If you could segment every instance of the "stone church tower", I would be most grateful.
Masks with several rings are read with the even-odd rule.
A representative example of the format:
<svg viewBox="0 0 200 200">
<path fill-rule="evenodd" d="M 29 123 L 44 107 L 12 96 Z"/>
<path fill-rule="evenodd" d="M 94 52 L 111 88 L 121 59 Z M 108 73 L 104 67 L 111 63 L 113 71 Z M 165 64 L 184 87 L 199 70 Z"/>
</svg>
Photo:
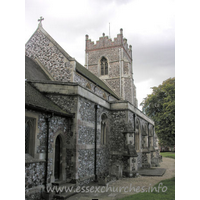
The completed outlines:
<svg viewBox="0 0 200 200">
<path fill-rule="evenodd" d="M 120 29 L 120 34 L 117 35 L 117 38 L 114 38 L 114 41 L 107 36 L 103 32 L 103 36 L 99 38 L 99 42 L 98 40 L 95 45 L 94 42 L 90 40 L 88 35 L 86 35 L 85 63 L 85 67 L 94 74 L 102 80 L 119 95 L 121 99 L 126 100 L 133 104 L 134 106 L 138 107 L 136 96 L 136 88 L 134 84 L 133 74 L 132 61 L 132 46 L 127 44 L 127 39 L 123 37 L 123 29 Z"/>
</svg>

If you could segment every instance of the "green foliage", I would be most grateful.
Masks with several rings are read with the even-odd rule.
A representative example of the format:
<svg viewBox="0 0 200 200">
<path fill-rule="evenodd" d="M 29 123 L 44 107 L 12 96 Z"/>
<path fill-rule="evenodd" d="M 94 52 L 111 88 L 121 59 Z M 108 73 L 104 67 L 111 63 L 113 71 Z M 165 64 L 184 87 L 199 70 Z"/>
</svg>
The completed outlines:
<svg viewBox="0 0 200 200">
<path fill-rule="evenodd" d="M 156 133 L 158 136 L 160 145 L 167 146 L 171 146 L 171 147 L 175 145 L 175 78 L 170 78 L 166 80 L 163 83 L 157 87 L 152 87 L 153 91 L 152 94 L 148 95 L 143 101 L 140 105 L 144 107 L 142 109 L 144 113 L 155 121 L 155 129 Z"/>
<path fill-rule="evenodd" d="M 160 156 L 161 155 L 164 157 L 172 158 L 175 159 L 175 153 L 171 152 L 160 152 Z"/>
</svg>

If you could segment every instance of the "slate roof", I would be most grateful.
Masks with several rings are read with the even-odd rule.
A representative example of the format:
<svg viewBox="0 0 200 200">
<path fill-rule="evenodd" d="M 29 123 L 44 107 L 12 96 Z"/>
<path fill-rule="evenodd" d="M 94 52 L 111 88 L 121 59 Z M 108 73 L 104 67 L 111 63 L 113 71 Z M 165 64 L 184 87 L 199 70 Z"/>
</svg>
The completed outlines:
<svg viewBox="0 0 200 200">
<path fill-rule="evenodd" d="M 25 57 L 25 78 L 29 80 L 50 80 L 50 79 L 47 75 L 36 62 L 32 59 L 26 56 Z"/>
<path fill-rule="evenodd" d="M 41 93 L 29 83 L 27 82 L 25 82 L 25 102 L 26 106 L 28 106 L 34 109 L 38 109 L 44 111 L 56 114 L 56 115 L 65 116 L 71 116 L 72 118 L 73 114 L 72 113 L 64 111 Z"/>
<path fill-rule="evenodd" d="M 108 92 L 112 95 L 118 99 L 119 99 L 119 98 L 104 82 L 91 72 L 80 64 L 80 63 L 76 61 L 76 70 L 81 74 L 90 80 L 95 84 L 99 86 L 103 89 Z"/>
</svg>

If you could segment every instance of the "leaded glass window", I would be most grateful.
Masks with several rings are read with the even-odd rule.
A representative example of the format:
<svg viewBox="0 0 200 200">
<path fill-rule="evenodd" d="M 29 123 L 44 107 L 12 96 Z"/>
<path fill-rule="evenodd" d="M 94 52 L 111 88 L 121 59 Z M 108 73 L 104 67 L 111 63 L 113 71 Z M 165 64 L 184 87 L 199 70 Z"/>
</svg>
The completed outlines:
<svg viewBox="0 0 200 200">
<path fill-rule="evenodd" d="M 28 123 L 25 123 L 25 153 L 29 153 L 29 145 L 30 131 L 30 123 L 26 122 Z"/>
<path fill-rule="evenodd" d="M 108 63 L 106 58 L 104 57 L 102 57 L 101 62 L 101 75 L 107 75 L 108 73 Z"/>
<path fill-rule="evenodd" d="M 107 118 L 106 114 L 103 114 L 101 118 L 101 144 L 103 144 L 103 145 L 107 143 L 106 138 L 107 140 L 107 128 L 106 124 L 107 122 Z"/>
<path fill-rule="evenodd" d="M 27 154 L 31 154 L 31 155 L 33 154 L 33 150 L 34 136 L 34 118 L 25 117 L 25 153 Z"/>
</svg>

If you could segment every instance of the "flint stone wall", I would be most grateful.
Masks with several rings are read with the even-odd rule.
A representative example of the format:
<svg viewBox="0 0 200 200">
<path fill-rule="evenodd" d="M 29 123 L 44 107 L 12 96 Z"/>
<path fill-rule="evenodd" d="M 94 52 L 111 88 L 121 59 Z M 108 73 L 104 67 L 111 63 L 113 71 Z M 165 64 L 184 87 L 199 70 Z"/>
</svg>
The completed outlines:
<svg viewBox="0 0 200 200">
<path fill-rule="evenodd" d="M 124 149 L 124 135 L 121 133 L 124 131 L 125 123 L 127 118 L 126 117 L 126 111 L 111 111 L 111 120 L 112 122 L 110 130 L 111 133 L 109 138 L 110 142 L 110 147 L 111 151 L 113 151 L 122 152 Z"/>
<path fill-rule="evenodd" d="M 52 94 L 54 95 L 49 94 L 47 95 L 45 95 L 49 98 L 57 105 L 62 109 L 65 111 L 68 111 L 72 113 L 76 113 L 77 111 L 77 107 L 78 97 L 76 96 L 66 96 L 58 95 Z"/>
<path fill-rule="evenodd" d="M 79 162 L 78 175 L 79 179 L 81 179 L 85 177 L 94 175 L 94 149 L 79 149 L 79 156 L 78 158 Z M 109 172 L 109 162 L 110 154 L 107 148 L 105 147 L 103 148 L 97 149 L 97 175 L 108 174 Z"/>
<path fill-rule="evenodd" d="M 42 198 L 42 192 L 40 191 L 36 191 L 38 192 L 30 193 L 25 194 L 25 200 L 41 200 Z"/>
<path fill-rule="evenodd" d="M 43 185 L 45 180 L 45 167 L 46 163 L 44 162 L 38 162 L 36 163 L 26 163 L 25 166 L 25 189 L 27 189 L 38 186 Z"/>
<path fill-rule="evenodd" d="M 72 77 L 73 70 L 73 66 L 70 63 L 70 62 L 60 51 L 44 34 L 41 30 L 37 29 L 37 30 L 27 43 L 25 47 L 25 52 L 26 56 L 33 58 L 37 58 L 41 63 L 48 71 L 54 79 L 54 80 L 59 81 L 71 81 Z"/>
<path fill-rule="evenodd" d="M 79 108 L 78 113 L 79 111 L 78 130 L 78 144 L 90 145 L 94 145 L 95 129 L 95 103 L 94 103 L 89 100 L 82 97 L 79 97 Z M 107 109 L 100 106 L 100 107 L 97 111 L 97 143 L 99 146 L 97 150 L 97 173 L 98 175 L 102 174 L 109 173 L 109 151 L 108 144 L 104 145 L 101 145 L 100 141 L 101 137 L 101 116 L 104 112 L 107 116 L 109 116 L 109 112 Z M 89 182 L 91 178 L 86 178 L 94 175 L 94 148 L 88 150 L 86 146 L 84 149 L 79 149 L 78 152 L 78 174 L 79 180 L 77 180 L 80 185 Z M 109 123 L 109 117 L 108 119 L 108 125 Z M 109 131 L 107 133 L 109 136 Z M 109 125 L 108 128 L 109 130 Z"/>
<path fill-rule="evenodd" d="M 64 137 L 64 145 L 69 145 L 71 141 L 72 136 L 71 129 L 71 121 L 68 119 L 60 117 L 55 116 L 50 119 L 49 126 L 49 140 L 48 153 L 53 153 L 53 143 L 54 143 L 56 138 L 55 138 L 58 131 L 62 132 L 62 133 Z M 36 162 L 28 163 L 28 161 L 25 165 L 25 189 L 29 189 L 44 184 L 45 169 L 46 163 L 44 162 Z M 38 124 L 36 124 L 38 132 L 37 134 L 38 146 L 36 146 L 36 150 L 37 154 L 44 153 L 46 153 L 46 144 L 47 128 L 46 124 L 45 117 L 43 114 L 39 114 L 38 117 Z M 53 170 L 53 159 L 49 157 L 48 162 L 48 169 L 47 180 L 49 184 L 53 173 L 52 168 Z M 72 153 L 69 154 L 71 155 L 66 154 L 66 159 L 67 161 L 71 157 Z"/>
<path fill-rule="evenodd" d="M 58 131 L 61 131 L 65 137 L 65 141 L 63 141 L 64 143 L 69 144 L 70 144 L 72 138 L 71 125 L 71 121 L 68 119 L 60 117 L 55 117 L 55 116 L 51 118 L 49 124 L 49 142 L 48 151 L 49 153 L 53 153 L 53 143 L 55 142 L 54 140 L 56 139 L 55 136 Z M 47 132 L 46 123 L 44 116 L 41 114 L 38 120 L 38 126 L 39 132 L 37 136 L 37 137 L 39 141 L 39 145 L 37 148 L 37 153 L 42 153 L 46 152 L 46 136 Z"/>
<path fill-rule="evenodd" d="M 90 90 L 96 94 L 100 97 L 110 101 L 118 100 L 115 97 L 111 96 L 110 97 L 109 94 L 110 93 L 108 93 L 99 87 L 97 87 L 99 86 L 95 87 L 95 84 L 84 77 L 78 73 L 75 73 L 74 82 L 77 82 L 78 83 L 85 88 L 88 88 L 86 89 Z M 90 84 L 91 89 L 87 87 L 87 84 Z M 106 95 L 106 98 L 103 96 Z M 109 99 L 108 100 L 108 95 L 109 97 Z"/>
</svg>

